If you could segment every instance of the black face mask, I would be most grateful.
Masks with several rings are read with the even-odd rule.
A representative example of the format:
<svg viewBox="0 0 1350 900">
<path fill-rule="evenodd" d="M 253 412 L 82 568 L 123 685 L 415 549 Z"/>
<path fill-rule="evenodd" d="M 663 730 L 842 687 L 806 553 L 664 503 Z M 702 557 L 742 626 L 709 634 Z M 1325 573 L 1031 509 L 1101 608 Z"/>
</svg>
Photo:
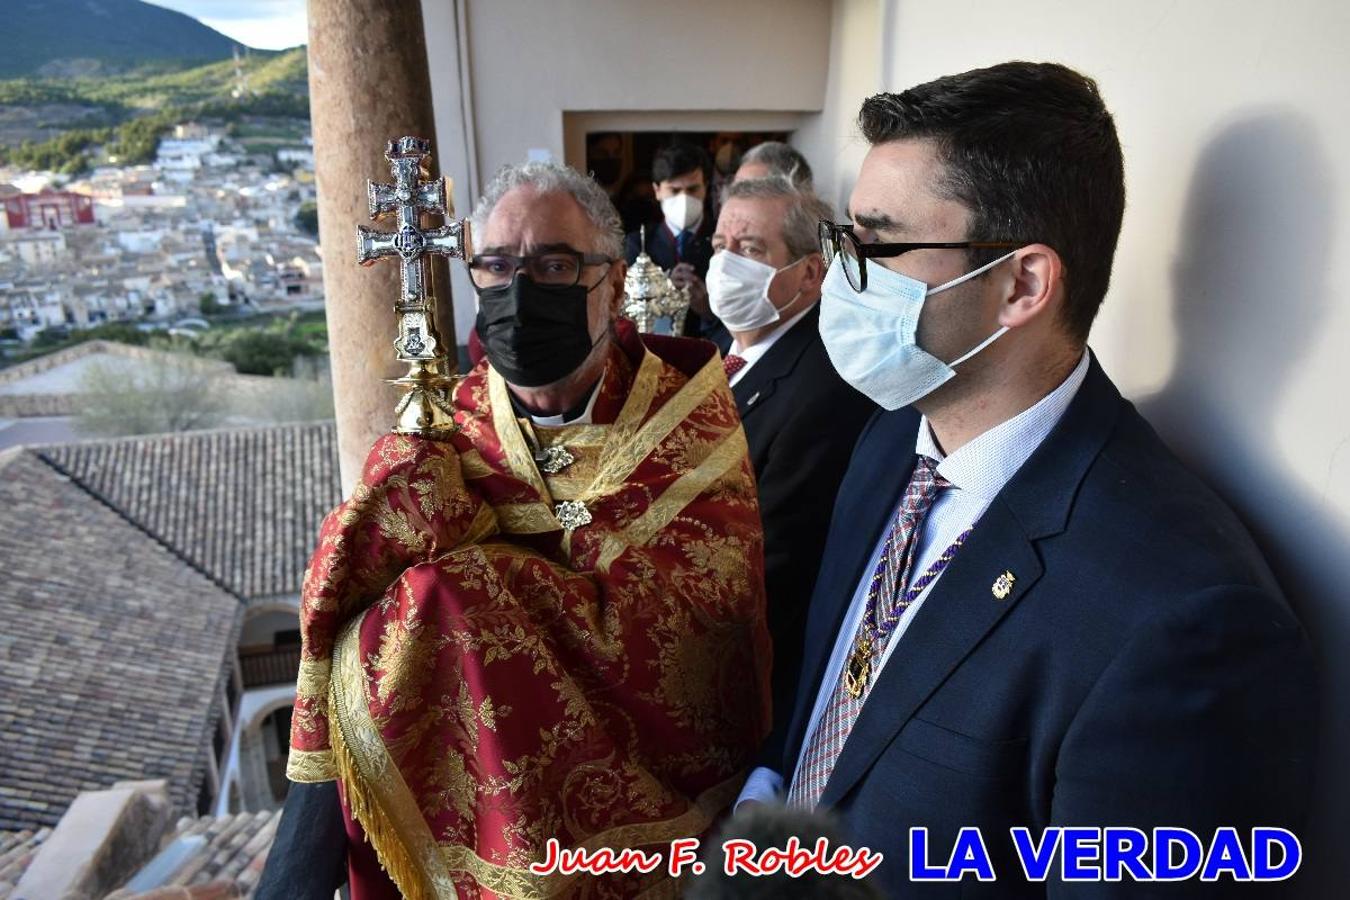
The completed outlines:
<svg viewBox="0 0 1350 900">
<path fill-rule="evenodd" d="M 582 365 L 594 346 L 589 334 L 587 302 L 588 289 L 580 284 L 567 288 L 544 288 L 522 271 L 509 284 L 480 291 L 476 328 L 490 363 L 509 383 L 523 387 L 538 387 L 550 384 L 570 374 Z"/>
</svg>

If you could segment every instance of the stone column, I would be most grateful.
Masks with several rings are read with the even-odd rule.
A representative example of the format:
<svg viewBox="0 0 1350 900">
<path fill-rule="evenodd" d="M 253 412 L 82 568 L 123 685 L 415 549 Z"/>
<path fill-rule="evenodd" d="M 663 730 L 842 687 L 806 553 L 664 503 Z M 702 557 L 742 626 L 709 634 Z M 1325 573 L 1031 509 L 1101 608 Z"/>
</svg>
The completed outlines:
<svg viewBox="0 0 1350 900">
<path fill-rule="evenodd" d="M 392 427 L 399 391 L 382 381 L 407 371 L 393 358 L 396 321 L 392 308 L 399 295 L 398 266 L 388 263 L 362 269 L 355 261 L 355 227 L 368 222 L 366 180 L 389 181 L 389 167 L 382 154 L 387 140 L 407 134 L 435 140 L 432 99 L 421 4 L 415 0 L 309 0 L 309 82 L 321 248 L 324 265 L 324 290 L 344 496 L 351 492 L 372 442 Z M 431 282 L 437 293 L 438 328 L 454 363 L 454 323 L 445 261 L 431 261 Z"/>
</svg>

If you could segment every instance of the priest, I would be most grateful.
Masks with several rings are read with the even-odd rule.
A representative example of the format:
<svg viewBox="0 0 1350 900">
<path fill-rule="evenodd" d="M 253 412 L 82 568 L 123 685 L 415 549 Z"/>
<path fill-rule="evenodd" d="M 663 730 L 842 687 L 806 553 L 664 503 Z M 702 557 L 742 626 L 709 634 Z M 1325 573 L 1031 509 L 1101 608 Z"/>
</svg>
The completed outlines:
<svg viewBox="0 0 1350 900">
<path fill-rule="evenodd" d="M 353 897 L 517 897 L 675 895 L 677 884 L 665 870 L 598 875 L 532 871 L 554 849 L 631 848 L 653 853 L 705 832 L 731 803 L 769 723 L 769 646 L 764 607 L 762 534 L 746 442 L 716 348 L 704 342 L 642 335 L 617 317 L 625 271 L 620 220 L 602 189 L 586 176 L 554 163 L 531 163 L 501 170 L 473 215 L 474 255 L 467 262 L 478 297 L 477 331 L 487 355 L 453 392 L 457 431 L 445 441 L 390 434 L 375 443 L 353 495 L 326 518 L 302 591 L 302 650 L 288 771 L 294 787 L 259 897 L 323 869 L 325 811 L 340 796 Z"/>
</svg>

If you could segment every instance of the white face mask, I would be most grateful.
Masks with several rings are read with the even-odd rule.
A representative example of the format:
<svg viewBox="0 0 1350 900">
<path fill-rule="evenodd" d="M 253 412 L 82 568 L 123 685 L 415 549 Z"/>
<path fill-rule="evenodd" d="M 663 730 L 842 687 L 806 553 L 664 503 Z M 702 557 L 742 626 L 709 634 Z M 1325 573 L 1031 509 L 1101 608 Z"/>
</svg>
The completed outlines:
<svg viewBox="0 0 1350 900">
<path fill-rule="evenodd" d="M 666 198 L 661 201 L 661 207 L 665 220 L 673 232 L 677 233 L 683 230 L 691 229 L 700 222 L 703 214 L 703 202 L 687 193 L 680 193 Z"/>
<path fill-rule="evenodd" d="M 925 283 L 873 263 L 867 267 L 868 282 L 866 292 L 858 293 L 847 283 L 840 254 L 832 261 L 822 286 L 820 332 L 832 364 L 844 380 L 885 409 L 894 410 L 915 403 L 955 376 L 955 367 L 966 362 L 1009 330 L 1006 325 L 949 365 L 918 347 L 915 333 L 926 298 L 972 279 L 1015 255 L 1015 250 L 971 272 L 931 289 Z"/>
<path fill-rule="evenodd" d="M 711 259 L 705 281 L 711 310 L 731 332 L 743 332 L 761 328 L 780 320 L 780 313 L 768 297 L 769 288 L 776 274 L 800 263 L 806 256 L 780 270 L 727 250 L 723 250 L 716 253 Z M 795 295 L 788 305 L 797 300 Z"/>
</svg>

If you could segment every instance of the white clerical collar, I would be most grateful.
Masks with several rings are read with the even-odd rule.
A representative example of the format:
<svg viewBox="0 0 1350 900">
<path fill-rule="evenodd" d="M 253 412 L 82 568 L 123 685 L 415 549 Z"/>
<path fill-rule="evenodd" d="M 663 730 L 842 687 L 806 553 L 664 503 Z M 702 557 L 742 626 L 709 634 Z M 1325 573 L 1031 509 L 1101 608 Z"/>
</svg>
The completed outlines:
<svg viewBox="0 0 1350 900">
<path fill-rule="evenodd" d="M 592 390 L 586 405 L 580 415 L 570 419 L 566 419 L 566 413 L 550 416 L 545 416 L 530 414 L 530 418 L 535 425 L 546 427 L 554 427 L 566 425 L 572 425 L 591 424 L 595 404 L 599 395 L 604 376 L 600 380 Z"/>
<path fill-rule="evenodd" d="M 916 442 L 916 453 L 938 461 L 937 472 L 956 489 L 977 494 L 987 502 L 996 496 L 1057 424 L 1085 379 L 1089 367 L 1090 355 L 1086 349 L 1078 365 L 1058 387 L 1025 411 L 991 428 L 949 455 L 944 454 L 933 436 L 926 415 L 921 420 Z"/>
<path fill-rule="evenodd" d="M 815 307 L 813 303 L 789 319 L 761 340 L 749 347 L 741 347 L 739 341 L 734 339 L 729 353 L 740 357 L 746 361 L 746 365 L 740 371 L 747 369 L 756 361 L 765 355 L 772 346 L 776 342 Z"/>
</svg>

